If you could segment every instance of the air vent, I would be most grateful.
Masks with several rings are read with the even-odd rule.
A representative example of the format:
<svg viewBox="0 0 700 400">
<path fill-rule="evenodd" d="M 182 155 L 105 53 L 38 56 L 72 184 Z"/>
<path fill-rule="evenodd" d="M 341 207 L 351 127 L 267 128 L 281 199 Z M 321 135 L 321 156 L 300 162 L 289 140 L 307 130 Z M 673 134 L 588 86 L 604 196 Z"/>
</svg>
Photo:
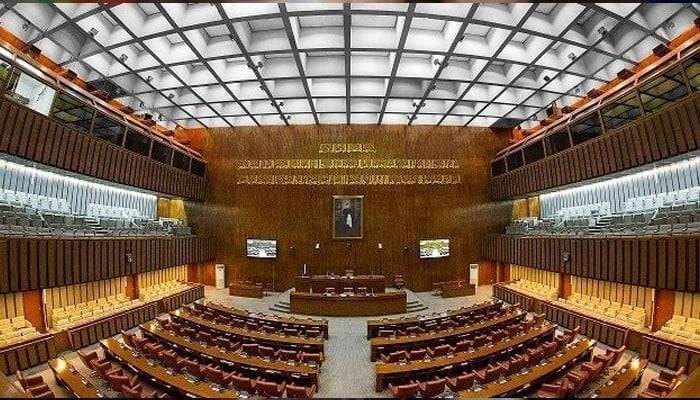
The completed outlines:
<svg viewBox="0 0 700 400">
<path fill-rule="evenodd" d="M 662 57 L 670 52 L 670 48 L 663 44 L 660 44 L 654 48 L 653 52 L 656 57 Z"/>
<path fill-rule="evenodd" d="M 622 80 L 624 80 L 628 79 L 633 76 L 633 72 L 626 68 L 624 68 L 617 73 L 617 77 Z"/>
<path fill-rule="evenodd" d="M 602 93 L 602 92 L 597 89 L 591 89 L 587 94 L 588 97 L 593 99 L 598 97 L 603 94 Z"/>
</svg>

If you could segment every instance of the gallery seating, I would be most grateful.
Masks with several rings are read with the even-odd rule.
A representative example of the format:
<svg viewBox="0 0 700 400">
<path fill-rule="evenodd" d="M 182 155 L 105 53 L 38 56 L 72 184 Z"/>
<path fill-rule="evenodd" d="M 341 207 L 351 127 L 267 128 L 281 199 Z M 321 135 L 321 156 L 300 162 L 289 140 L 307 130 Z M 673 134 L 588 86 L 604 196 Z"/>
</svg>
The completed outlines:
<svg viewBox="0 0 700 400">
<path fill-rule="evenodd" d="M 507 285 L 508 287 L 518 291 L 532 296 L 536 298 L 547 300 L 557 300 L 558 296 L 558 290 L 556 287 L 548 286 L 544 284 L 530 281 L 523 279 L 519 279 Z"/>
<path fill-rule="evenodd" d="M 646 312 L 644 308 L 634 306 L 605 299 L 601 299 L 594 296 L 590 296 L 579 293 L 573 293 L 569 298 L 557 301 L 556 303 L 562 306 L 584 314 L 589 314 L 601 319 L 617 324 L 637 329 L 642 328 L 646 325 Z"/>
<path fill-rule="evenodd" d="M 671 340 L 673 342 L 681 343 L 697 347 L 700 347 L 700 319 L 696 318 L 679 315 L 673 315 L 673 317 L 657 331 L 654 334 L 665 339 Z"/>
<path fill-rule="evenodd" d="M 51 311 L 51 323 L 54 330 L 62 330 L 75 325 L 83 323 L 90 320 L 95 320 L 114 313 L 134 307 L 142 304 L 139 299 L 132 299 L 121 293 L 109 296 L 71 305 L 63 307 L 56 308 Z"/>
<path fill-rule="evenodd" d="M 0 347 L 28 340 L 37 337 L 41 335 L 31 323 L 26 320 L 24 316 L 16 316 L 16 317 L 5 319 L 0 319 Z"/>
<path fill-rule="evenodd" d="M 139 289 L 139 299 L 144 302 L 158 300 L 162 298 L 191 288 L 191 286 L 184 282 L 175 280 L 159 283 L 155 285 Z"/>
</svg>

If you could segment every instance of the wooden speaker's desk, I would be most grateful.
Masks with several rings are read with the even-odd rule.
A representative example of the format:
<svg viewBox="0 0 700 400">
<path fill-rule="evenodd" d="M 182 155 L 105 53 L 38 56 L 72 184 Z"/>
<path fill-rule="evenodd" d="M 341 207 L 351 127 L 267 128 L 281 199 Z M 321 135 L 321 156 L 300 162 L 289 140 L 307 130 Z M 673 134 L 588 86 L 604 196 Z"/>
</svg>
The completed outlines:
<svg viewBox="0 0 700 400">
<path fill-rule="evenodd" d="M 341 295 L 326 295 L 319 293 L 291 292 L 290 299 L 291 311 L 294 313 L 312 315 L 339 316 L 370 316 L 405 313 L 407 305 L 405 291 L 398 292 L 376 293 L 370 296 L 362 295 L 347 296 Z"/>
<path fill-rule="evenodd" d="M 229 283 L 229 295 L 235 296 L 255 298 L 263 298 L 263 290 L 262 286 L 237 283 Z"/>
<path fill-rule="evenodd" d="M 357 291 L 361 287 L 365 287 L 368 292 L 381 293 L 385 293 L 385 277 L 382 275 L 359 275 L 350 277 L 337 275 L 332 277 L 327 275 L 314 275 L 312 276 L 297 276 L 295 279 L 295 290 L 298 292 L 305 292 L 324 293 L 326 288 L 333 287 L 336 293 L 342 293 L 347 288 L 353 288 L 353 291 Z"/>
</svg>

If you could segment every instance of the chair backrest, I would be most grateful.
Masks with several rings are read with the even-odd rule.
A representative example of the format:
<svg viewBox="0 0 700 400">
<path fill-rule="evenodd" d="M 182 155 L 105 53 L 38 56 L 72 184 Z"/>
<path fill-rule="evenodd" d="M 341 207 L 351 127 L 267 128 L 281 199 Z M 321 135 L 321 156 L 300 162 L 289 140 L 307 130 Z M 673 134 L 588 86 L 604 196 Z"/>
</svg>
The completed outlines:
<svg viewBox="0 0 700 400">
<path fill-rule="evenodd" d="M 475 373 L 467 373 L 469 374 L 465 374 L 459 375 L 456 379 L 456 386 L 458 390 L 465 390 L 473 386 L 474 381 L 476 376 Z"/>
<path fill-rule="evenodd" d="M 414 384 L 410 384 L 400 385 L 396 387 L 396 392 L 398 397 L 403 398 L 410 398 L 414 396 L 418 389 L 418 384 L 416 383 L 412 383 Z"/>
<path fill-rule="evenodd" d="M 555 342 L 547 342 L 543 344 L 543 352 L 544 358 L 549 358 L 553 356 L 557 351 L 557 343 Z"/>
</svg>

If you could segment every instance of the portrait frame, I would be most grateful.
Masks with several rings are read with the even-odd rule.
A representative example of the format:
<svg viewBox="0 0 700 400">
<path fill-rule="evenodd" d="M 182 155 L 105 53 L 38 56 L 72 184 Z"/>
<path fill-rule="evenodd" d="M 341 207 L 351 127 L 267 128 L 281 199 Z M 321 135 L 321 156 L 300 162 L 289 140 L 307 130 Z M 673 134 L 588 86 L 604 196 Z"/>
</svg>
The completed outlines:
<svg viewBox="0 0 700 400">
<path fill-rule="evenodd" d="M 364 220 L 364 195 L 333 195 L 332 217 L 332 231 L 334 240 L 355 240 L 363 238 Z M 351 220 L 348 221 L 347 216 L 348 212 L 351 216 Z M 350 208 L 349 212 L 345 211 L 349 203 Z M 352 227 L 348 227 L 346 221 L 351 223 Z"/>
</svg>

